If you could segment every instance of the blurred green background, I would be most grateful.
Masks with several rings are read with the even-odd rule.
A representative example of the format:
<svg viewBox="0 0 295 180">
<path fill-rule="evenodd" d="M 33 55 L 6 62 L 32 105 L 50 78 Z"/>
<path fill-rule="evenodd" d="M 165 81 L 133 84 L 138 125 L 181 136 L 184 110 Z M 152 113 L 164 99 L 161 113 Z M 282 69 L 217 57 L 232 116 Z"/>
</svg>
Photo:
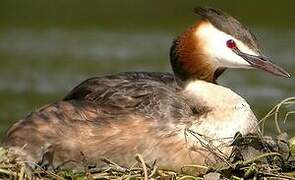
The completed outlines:
<svg viewBox="0 0 295 180">
<path fill-rule="evenodd" d="M 221 8 L 236 17 L 249 27 L 257 36 L 265 54 L 272 58 L 274 62 L 284 67 L 294 76 L 295 68 L 294 58 L 295 38 L 295 17 L 294 13 L 295 1 L 290 0 L 282 1 L 257 0 L 237 1 L 160 0 L 91 0 L 85 1 L 79 0 L 1 0 L 0 7 L 0 137 L 4 134 L 6 129 L 13 123 L 35 109 L 47 103 L 55 102 L 81 81 L 93 76 L 125 71 L 170 71 L 168 53 L 172 39 L 199 18 L 191 12 L 195 6 L 208 6 Z M 295 95 L 295 78 L 287 79 L 273 76 L 263 72 L 252 70 L 235 70 L 227 70 L 220 80 L 220 84 L 230 87 L 244 97 L 251 105 L 258 118 L 262 118 L 273 106 L 283 99 Z M 288 122 L 282 126 L 291 134 L 295 136 L 295 118 L 291 116 Z M 269 121 L 268 126 L 268 131 L 273 133 L 273 122 Z"/>
</svg>

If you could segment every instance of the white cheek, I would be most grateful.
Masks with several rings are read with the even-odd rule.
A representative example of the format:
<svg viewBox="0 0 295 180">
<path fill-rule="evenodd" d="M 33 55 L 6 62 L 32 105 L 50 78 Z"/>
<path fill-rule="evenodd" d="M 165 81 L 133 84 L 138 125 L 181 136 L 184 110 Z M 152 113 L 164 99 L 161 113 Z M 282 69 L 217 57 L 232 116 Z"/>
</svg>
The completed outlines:
<svg viewBox="0 0 295 180">
<path fill-rule="evenodd" d="M 233 38 L 228 37 L 230 38 L 228 39 L 221 39 L 221 37 L 219 41 L 211 41 L 209 47 L 214 47 L 212 48 L 208 48 L 211 56 L 217 59 L 219 66 L 223 67 L 234 68 L 247 68 L 251 65 L 241 57 L 235 53 L 229 48 L 225 45 L 226 41 Z"/>
<path fill-rule="evenodd" d="M 238 68 L 250 68 L 250 64 L 241 57 L 239 56 L 226 46 L 226 42 L 231 39 L 232 39 L 236 42 L 237 46 L 242 52 L 253 55 L 258 55 L 246 46 L 240 41 L 229 35 L 219 30 L 212 25 L 208 24 L 204 26 L 199 28 L 195 35 L 202 39 L 204 49 L 205 53 L 212 57 L 212 58 L 216 60 L 217 65 L 221 67 Z"/>
</svg>

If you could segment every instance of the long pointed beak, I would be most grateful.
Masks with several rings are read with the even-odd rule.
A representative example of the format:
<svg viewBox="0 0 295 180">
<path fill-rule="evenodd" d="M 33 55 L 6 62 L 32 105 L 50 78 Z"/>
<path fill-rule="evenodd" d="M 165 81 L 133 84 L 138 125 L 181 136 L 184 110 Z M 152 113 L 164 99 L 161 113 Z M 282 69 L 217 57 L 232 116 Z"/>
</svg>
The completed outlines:
<svg viewBox="0 0 295 180">
<path fill-rule="evenodd" d="M 238 49 L 234 49 L 233 51 L 238 55 L 240 56 L 249 63 L 252 67 L 263 70 L 275 75 L 285 77 L 290 78 L 290 74 L 285 70 L 281 67 L 275 64 L 274 64 L 267 58 L 263 56 L 258 56 L 247 54 L 242 52 Z"/>
</svg>

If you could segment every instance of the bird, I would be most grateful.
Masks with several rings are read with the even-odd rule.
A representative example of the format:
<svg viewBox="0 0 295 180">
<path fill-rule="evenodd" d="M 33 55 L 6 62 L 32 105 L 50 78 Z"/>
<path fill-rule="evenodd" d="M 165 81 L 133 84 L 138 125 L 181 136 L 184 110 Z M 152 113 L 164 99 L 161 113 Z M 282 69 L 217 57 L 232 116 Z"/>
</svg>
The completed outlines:
<svg viewBox="0 0 295 180">
<path fill-rule="evenodd" d="M 83 168 L 86 160 L 87 165 L 95 165 L 99 167 L 104 167 L 104 163 L 100 161 L 103 157 L 109 159 L 125 167 L 131 166 L 135 161 L 134 156 L 139 153 L 148 164 L 156 161 L 158 167 L 179 170 L 186 164 L 210 165 L 224 160 L 230 156 L 232 148 L 230 144 L 237 132 L 243 135 L 250 133 L 259 133 L 259 129 L 257 119 L 246 100 L 229 88 L 219 85 L 216 80 L 228 68 L 253 69 L 259 69 L 278 76 L 290 77 L 287 71 L 272 62 L 263 54 L 256 38 L 245 25 L 241 24 L 237 19 L 219 9 L 207 7 L 194 8 L 194 12 L 201 17 L 174 40 L 170 49 L 170 62 L 173 73 L 165 72 L 126 72 L 90 78 L 84 81 L 75 87 L 61 99 L 52 104 L 48 104 L 32 112 L 23 119 L 18 121 L 9 128 L 3 140 L 3 145 L 8 148 L 18 150 L 26 162 L 32 162 L 56 168 L 62 167 L 69 168 Z"/>
</svg>

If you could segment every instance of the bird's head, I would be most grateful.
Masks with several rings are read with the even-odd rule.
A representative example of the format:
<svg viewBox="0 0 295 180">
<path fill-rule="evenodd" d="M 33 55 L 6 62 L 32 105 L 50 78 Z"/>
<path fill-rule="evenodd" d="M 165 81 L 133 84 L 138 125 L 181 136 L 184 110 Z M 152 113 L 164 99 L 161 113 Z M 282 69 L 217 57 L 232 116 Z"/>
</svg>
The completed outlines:
<svg viewBox="0 0 295 180">
<path fill-rule="evenodd" d="M 282 68 L 272 63 L 268 58 L 263 55 L 255 37 L 249 30 L 236 19 L 220 10 L 209 8 L 196 8 L 194 12 L 201 16 L 201 18 L 198 22 L 179 36 L 173 43 L 170 54 L 171 65 L 176 76 L 185 81 L 188 80 L 198 79 L 210 82 L 215 82 L 219 75 L 227 68 L 241 68 L 248 69 L 253 68 L 263 70 L 278 76 L 289 77 L 291 76 Z"/>
</svg>

